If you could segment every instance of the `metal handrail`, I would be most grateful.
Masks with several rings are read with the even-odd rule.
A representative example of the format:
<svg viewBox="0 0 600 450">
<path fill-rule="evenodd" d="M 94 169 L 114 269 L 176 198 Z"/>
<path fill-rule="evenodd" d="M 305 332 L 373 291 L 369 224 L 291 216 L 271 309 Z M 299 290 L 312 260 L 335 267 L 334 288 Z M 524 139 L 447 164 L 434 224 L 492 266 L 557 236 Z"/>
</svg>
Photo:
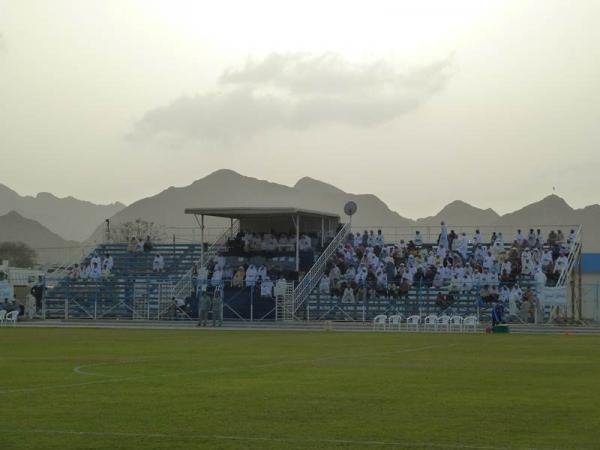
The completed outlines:
<svg viewBox="0 0 600 450">
<path fill-rule="evenodd" d="M 68 277 L 69 273 L 69 268 L 76 264 L 80 264 L 91 252 L 97 248 L 97 243 L 89 243 L 91 244 L 82 245 L 80 246 L 82 255 L 76 259 L 72 260 L 57 267 L 54 267 L 51 272 L 47 271 L 45 277 L 47 282 L 52 281 L 56 282 Z"/>
<path fill-rule="evenodd" d="M 385 236 L 386 243 L 398 243 L 401 239 L 407 242 L 414 239 L 416 231 L 420 231 L 423 243 L 436 243 L 440 229 L 440 225 L 409 225 L 405 226 L 357 225 L 353 224 L 352 229 L 353 233 L 359 232 L 361 233 L 365 230 L 381 230 Z M 458 234 L 462 232 L 473 233 L 478 228 L 481 232 L 482 236 L 486 241 L 493 231 L 500 232 L 515 231 L 519 228 L 527 232 L 526 228 L 540 229 L 545 231 L 563 229 L 576 229 L 581 226 L 578 224 L 526 224 L 522 226 L 502 225 L 476 225 L 446 224 L 448 230 L 454 229 Z M 505 234 L 505 241 L 512 241 L 512 235 L 508 239 Z"/>
<path fill-rule="evenodd" d="M 569 253 L 567 264 L 562 271 L 556 284 L 556 287 L 560 287 L 565 286 L 566 280 L 574 265 L 581 250 L 581 240 L 580 236 L 582 227 L 579 226 L 576 233 L 574 241 L 570 243 L 571 247 Z"/>
<path fill-rule="evenodd" d="M 204 265 L 213 256 L 217 254 L 229 237 L 236 234 L 240 224 L 239 220 L 235 220 L 230 227 L 226 229 L 204 253 Z M 198 267 L 202 260 L 197 260 L 183 276 L 179 280 L 173 287 L 172 294 L 173 296 L 181 298 L 182 293 L 185 297 L 191 290 L 191 282 L 194 264 Z"/>
<path fill-rule="evenodd" d="M 294 301 L 294 307 L 293 311 L 295 315 L 298 310 L 319 281 L 323 273 L 327 263 L 332 255 L 350 231 L 351 227 L 350 223 L 346 223 L 330 243 L 297 286 L 294 291 L 293 297 Z"/>
</svg>

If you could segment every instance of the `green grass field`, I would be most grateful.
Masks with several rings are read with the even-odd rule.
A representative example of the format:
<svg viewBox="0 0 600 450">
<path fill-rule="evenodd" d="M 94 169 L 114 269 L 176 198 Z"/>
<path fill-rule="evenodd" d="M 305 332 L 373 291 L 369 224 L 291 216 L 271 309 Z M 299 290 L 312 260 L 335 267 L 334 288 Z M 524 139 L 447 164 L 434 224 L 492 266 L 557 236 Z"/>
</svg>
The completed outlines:
<svg viewBox="0 0 600 450">
<path fill-rule="evenodd" d="M 560 448 L 585 449 L 600 448 L 600 337 L 587 336 L 495 335 L 249 331 L 74 329 L 48 329 L 0 328 L 0 449 L 133 449 L 384 448 L 551 449 Z"/>
</svg>

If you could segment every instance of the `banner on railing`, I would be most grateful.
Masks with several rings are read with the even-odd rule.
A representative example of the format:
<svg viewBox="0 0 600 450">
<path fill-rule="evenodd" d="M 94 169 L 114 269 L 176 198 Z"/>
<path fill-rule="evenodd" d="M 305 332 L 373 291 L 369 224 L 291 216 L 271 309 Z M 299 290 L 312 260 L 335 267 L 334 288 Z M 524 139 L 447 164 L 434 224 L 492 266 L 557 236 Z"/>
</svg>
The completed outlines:
<svg viewBox="0 0 600 450">
<path fill-rule="evenodd" d="M 546 287 L 541 290 L 541 299 L 542 304 L 552 306 L 567 306 L 567 291 L 566 287 Z"/>
</svg>

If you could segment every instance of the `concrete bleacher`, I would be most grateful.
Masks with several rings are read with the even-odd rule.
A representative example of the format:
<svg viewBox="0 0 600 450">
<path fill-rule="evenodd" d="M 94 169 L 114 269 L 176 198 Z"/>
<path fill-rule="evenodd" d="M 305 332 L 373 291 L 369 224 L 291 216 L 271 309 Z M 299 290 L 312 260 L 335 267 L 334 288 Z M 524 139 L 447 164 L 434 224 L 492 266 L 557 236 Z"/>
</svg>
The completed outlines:
<svg viewBox="0 0 600 450">
<path fill-rule="evenodd" d="M 160 318 L 166 307 L 160 303 L 169 297 L 169 290 L 189 269 L 192 265 L 200 259 L 201 249 L 199 244 L 155 244 L 151 252 L 127 252 L 127 244 L 102 244 L 94 250 L 102 258 L 107 252 L 113 257 L 114 265 L 109 278 L 96 280 L 84 279 L 73 280 L 66 276 L 57 283 L 46 290 L 44 310 L 46 318 L 111 318 L 134 319 Z M 165 265 L 164 272 L 152 272 L 152 264 L 154 257 L 158 252 L 163 256 Z M 88 255 L 84 260 L 89 260 L 92 255 Z"/>
</svg>

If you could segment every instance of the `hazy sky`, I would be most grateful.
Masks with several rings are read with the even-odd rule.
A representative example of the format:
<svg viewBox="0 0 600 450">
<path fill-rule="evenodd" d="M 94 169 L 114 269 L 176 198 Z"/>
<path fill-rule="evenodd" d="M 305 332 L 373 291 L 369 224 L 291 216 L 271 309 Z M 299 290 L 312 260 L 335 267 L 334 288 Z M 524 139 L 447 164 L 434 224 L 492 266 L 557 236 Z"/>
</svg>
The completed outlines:
<svg viewBox="0 0 600 450">
<path fill-rule="evenodd" d="M 100 202 L 131 202 L 174 185 L 183 186 L 219 168 L 231 168 L 241 173 L 290 185 L 304 175 L 324 180 L 353 193 L 375 193 L 401 214 L 412 218 L 432 214 L 454 198 L 504 213 L 551 193 L 553 187 L 574 207 L 600 202 L 600 1 L 372 1 L 218 1 L 0 0 L 0 181 L 24 195 L 44 191 Z"/>
</svg>

